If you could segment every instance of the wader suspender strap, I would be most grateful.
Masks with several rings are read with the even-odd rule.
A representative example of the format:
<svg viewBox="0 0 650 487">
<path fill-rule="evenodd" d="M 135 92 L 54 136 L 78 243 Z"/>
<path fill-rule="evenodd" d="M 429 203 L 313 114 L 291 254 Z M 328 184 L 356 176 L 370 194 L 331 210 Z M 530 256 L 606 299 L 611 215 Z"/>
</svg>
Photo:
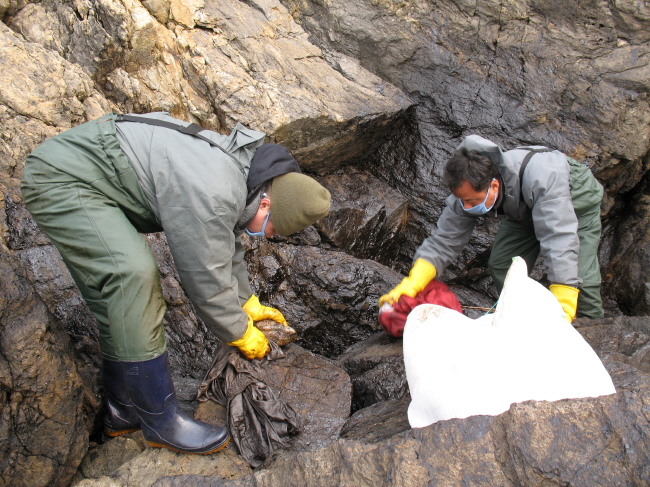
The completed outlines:
<svg viewBox="0 0 650 487">
<path fill-rule="evenodd" d="M 524 149 L 529 150 L 528 154 L 525 157 L 521 164 L 519 173 L 520 187 L 520 196 L 523 191 L 523 177 L 525 169 L 528 164 L 533 156 L 538 153 L 545 152 L 549 152 L 555 150 L 548 148 L 538 149 L 534 149 L 526 147 L 521 147 L 517 149 Z"/>
<path fill-rule="evenodd" d="M 239 162 L 229 153 L 225 149 L 215 142 L 206 137 L 199 134 L 200 131 L 206 130 L 194 123 L 187 126 L 184 126 L 162 120 L 130 115 L 118 114 L 115 121 L 118 122 L 125 121 L 143 123 L 158 126 L 175 130 L 188 135 L 196 137 L 219 149 L 232 159 L 239 167 Z"/>
</svg>

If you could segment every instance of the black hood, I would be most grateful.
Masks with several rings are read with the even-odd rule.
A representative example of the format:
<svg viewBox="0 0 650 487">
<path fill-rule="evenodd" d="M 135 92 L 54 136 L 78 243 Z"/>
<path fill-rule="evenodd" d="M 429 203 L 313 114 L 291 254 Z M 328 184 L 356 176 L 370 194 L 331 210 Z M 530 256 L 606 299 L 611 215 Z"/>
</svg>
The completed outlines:
<svg viewBox="0 0 650 487">
<path fill-rule="evenodd" d="M 278 176 L 292 172 L 301 173 L 300 167 L 295 159 L 286 148 L 280 145 L 271 143 L 267 143 L 260 146 L 256 151 L 251 161 L 247 182 L 247 189 L 249 198 L 265 183 Z"/>
</svg>

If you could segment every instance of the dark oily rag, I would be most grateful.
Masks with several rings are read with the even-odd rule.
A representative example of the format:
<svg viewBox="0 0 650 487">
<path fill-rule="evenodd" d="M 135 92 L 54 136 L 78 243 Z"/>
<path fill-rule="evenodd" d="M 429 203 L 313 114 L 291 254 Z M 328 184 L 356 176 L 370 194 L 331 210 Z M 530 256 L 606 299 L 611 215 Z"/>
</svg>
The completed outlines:
<svg viewBox="0 0 650 487">
<path fill-rule="evenodd" d="M 247 460 L 252 467 L 259 467 L 271 453 L 277 449 L 286 447 L 289 437 L 300 432 L 303 427 L 303 420 L 289 405 L 276 397 L 272 389 L 265 384 L 263 369 L 267 362 L 285 357 L 277 343 L 269 340 L 271 350 L 265 358 L 260 360 L 246 360 L 237 349 L 221 342 L 216 351 L 212 365 L 199 389 L 197 398 L 201 402 L 211 400 L 226 407 L 228 424 L 232 439 L 242 457 Z"/>
</svg>

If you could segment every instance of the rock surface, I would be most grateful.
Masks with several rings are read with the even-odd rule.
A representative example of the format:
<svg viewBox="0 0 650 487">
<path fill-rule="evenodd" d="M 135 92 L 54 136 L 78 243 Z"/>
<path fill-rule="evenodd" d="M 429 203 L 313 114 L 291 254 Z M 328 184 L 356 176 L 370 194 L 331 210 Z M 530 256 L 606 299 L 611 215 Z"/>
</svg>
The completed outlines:
<svg viewBox="0 0 650 487">
<path fill-rule="evenodd" d="M 67 486 L 87 450 L 87 433 L 92 425 L 88 423 L 97 411 L 99 401 L 85 386 L 74 359 L 74 352 L 69 339 L 58 322 L 50 314 L 29 283 L 14 256 L 3 253 L 0 257 L 0 273 L 4 276 L 0 281 L 0 410 L 0 485 L 34 485 Z"/>
</svg>

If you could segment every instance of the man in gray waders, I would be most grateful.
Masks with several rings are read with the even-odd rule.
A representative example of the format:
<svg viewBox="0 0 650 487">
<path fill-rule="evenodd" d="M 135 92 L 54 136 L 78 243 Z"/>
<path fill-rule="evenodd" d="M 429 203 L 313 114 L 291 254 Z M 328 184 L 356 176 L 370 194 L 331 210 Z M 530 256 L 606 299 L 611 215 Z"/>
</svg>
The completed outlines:
<svg viewBox="0 0 650 487">
<path fill-rule="evenodd" d="M 444 182 L 452 192 L 432 234 L 417 249 L 409 275 L 395 288 L 380 298 L 380 305 L 396 302 L 402 294 L 413 297 L 422 290 L 456 258 L 468 242 L 478 217 L 490 213 L 503 219 L 494 241 L 488 268 L 500 294 L 513 257 L 519 256 L 525 259 L 530 271 L 541 252 L 551 283 L 550 289 L 560 304 L 568 321 L 572 322 L 576 315 L 595 319 L 603 316 L 600 288 L 601 281 L 597 253 L 601 233 L 600 208 L 604 190 L 588 168 L 556 150 L 538 146 L 517 148 L 503 153 L 496 144 L 477 135 L 471 135 L 465 138 L 445 167 Z"/>
<path fill-rule="evenodd" d="M 161 112 L 137 116 L 109 114 L 48 139 L 27 157 L 21 188 L 25 203 L 39 226 L 57 248 L 99 325 L 107 408 L 105 431 L 113 437 L 140 428 L 148 444 L 187 453 L 209 454 L 223 448 L 230 439 L 227 430 L 189 418 L 179 410 L 169 368 L 162 320 L 166 309 L 155 258 L 141 233 L 164 231 L 182 284 L 202 320 L 216 336 L 239 349 L 249 359 L 263 358 L 270 350 L 265 335 L 254 326 L 255 321 L 270 319 L 287 324 L 280 311 L 262 305 L 250 289 L 241 240 L 243 230 L 254 236 L 288 235 L 301 230 L 328 214 L 331 194 L 315 180 L 301 173 L 298 164 L 283 146 L 263 143 L 264 135 L 238 124 L 228 137 L 179 120 Z"/>
</svg>

